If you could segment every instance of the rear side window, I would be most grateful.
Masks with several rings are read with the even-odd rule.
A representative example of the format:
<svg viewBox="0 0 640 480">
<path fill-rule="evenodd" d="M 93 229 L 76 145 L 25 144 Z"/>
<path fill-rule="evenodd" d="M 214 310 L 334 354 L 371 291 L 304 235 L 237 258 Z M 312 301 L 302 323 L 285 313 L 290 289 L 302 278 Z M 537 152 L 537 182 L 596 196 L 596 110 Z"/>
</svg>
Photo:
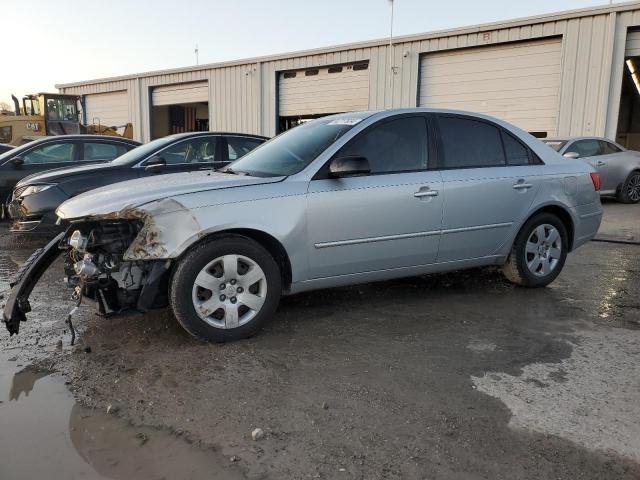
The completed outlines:
<svg viewBox="0 0 640 480">
<path fill-rule="evenodd" d="M 500 130 L 495 126 L 488 123 L 476 120 L 458 117 L 441 116 L 438 121 L 444 156 L 443 168 L 468 168 L 498 166 L 506 166 L 505 153 L 503 147 Z"/>
<path fill-rule="evenodd" d="M 426 119 L 420 116 L 402 118 L 385 122 L 363 132 L 341 150 L 338 156 L 364 156 L 369 162 L 372 173 L 395 173 L 399 172 L 426 169 L 428 164 Z"/>
<path fill-rule="evenodd" d="M 530 163 L 529 152 L 527 148 L 510 134 L 502 130 L 502 135 L 507 163 L 509 165 L 525 165 Z"/>
<path fill-rule="evenodd" d="M 105 143 L 91 142 L 84 143 L 84 150 L 83 161 L 106 161 L 115 159 L 128 151 L 127 147 L 123 145 Z"/>
</svg>

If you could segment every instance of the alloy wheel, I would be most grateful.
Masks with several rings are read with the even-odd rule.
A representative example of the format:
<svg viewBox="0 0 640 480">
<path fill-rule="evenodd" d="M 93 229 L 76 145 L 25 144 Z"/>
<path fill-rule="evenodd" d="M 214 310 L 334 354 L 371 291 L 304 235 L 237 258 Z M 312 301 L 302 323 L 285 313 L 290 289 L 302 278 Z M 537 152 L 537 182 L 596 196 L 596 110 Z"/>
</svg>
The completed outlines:
<svg viewBox="0 0 640 480">
<path fill-rule="evenodd" d="M 223 329 L 237 328 L 249 322 L 258 314 L 266 299 L 267 291 L 267 283 L 265 274 L 261 267 L 253 260 L 245 256 L 229 254 L 217 258 L 210 262 L 200 271 L 195 280 L 192 293 L 192 299 L 195 310 L 199 317 L 212 326 Z"/>
<path fill-rule="evenodd" d="M 561 236 L 557 229 L 552 225 L 548 224 L 542 224 L 535 228 L 530 235 L 525 246 L 525 254 L 527 267 L 532 274 L 542 277 L 551 273 L 557 266 L 561 257 L 562 251 L 562 243 Z"/>
<path fill-rule="evenodd" d="M 640 200 L 640 173 L 636 173 L 631 176 L 626 186 L 627 190 L 627 196 L 631 201 L 636 202 Z"/>
</svg>

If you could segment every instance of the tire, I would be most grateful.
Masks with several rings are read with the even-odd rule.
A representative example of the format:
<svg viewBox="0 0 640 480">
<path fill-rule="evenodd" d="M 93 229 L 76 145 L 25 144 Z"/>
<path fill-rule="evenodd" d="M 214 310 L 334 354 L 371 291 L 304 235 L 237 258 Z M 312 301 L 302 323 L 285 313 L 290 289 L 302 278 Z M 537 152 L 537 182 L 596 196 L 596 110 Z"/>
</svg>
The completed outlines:
<svg viewBox="0 0 640 480">
<path fill-rule="evenodd" d="M 255 241 L 244 236 L 227 234 L 214 236 L 190 250 L 178 263 L 170 279 L 169 292 L 169 301 L 176 319 L 190 334 L 205 341 L 216 342 L 234 341 L 252 336 L 272 317 L 276 310 L 281 296 L 281 273 L 277 263 L 267 250 Z"/>
<path fill-rule="evenodd" d="M 510 255 L 502 269 L 503 273 L 508 280 L 517 285 L 528 287 L 543 287 L 548 285 L 560 274 L 565 262 L 569 244 L 567 228 L 557 216 L 550 213 L 542 213 L 536 215 L 527 221 L 518 234 L 513 245 Z M 541 236 L 545 237 L 540 241 Z"/>
<path fill-rule="evenodd" d="M 640 202 L 640 171 L 636 170 L 631 172 L 621 187 L 617 195 L 618 201 L 629 204 L 634 204 Z"/>
</svg>

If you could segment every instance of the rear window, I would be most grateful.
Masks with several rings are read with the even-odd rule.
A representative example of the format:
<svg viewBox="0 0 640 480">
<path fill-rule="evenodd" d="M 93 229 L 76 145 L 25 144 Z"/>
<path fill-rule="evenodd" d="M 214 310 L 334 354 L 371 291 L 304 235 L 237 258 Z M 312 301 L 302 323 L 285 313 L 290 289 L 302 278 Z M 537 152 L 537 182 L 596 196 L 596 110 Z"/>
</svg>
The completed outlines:
<svg viewBox="0 0 640 480">
<path fill-rule="evenodd" d="M 545 141 L 543 142 L 557 152 L 559 152 L 564 146 L 568 142 L 564 141 L 560 141 L 550 140 L 549 141 Z"/>
</svg>

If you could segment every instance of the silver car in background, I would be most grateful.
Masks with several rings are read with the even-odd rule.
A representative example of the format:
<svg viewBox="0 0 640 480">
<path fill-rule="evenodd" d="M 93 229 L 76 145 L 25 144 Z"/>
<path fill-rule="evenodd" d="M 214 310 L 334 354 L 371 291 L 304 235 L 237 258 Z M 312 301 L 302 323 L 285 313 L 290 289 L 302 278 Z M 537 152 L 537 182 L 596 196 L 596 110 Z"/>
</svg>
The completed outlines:
<svg viewBox="0 0 640 480">
<path fill-rule="evenodd" d="M 545 287 L 559 275 L 568 253 L 593 238 L 601 222 L 602 208 L 597 190 L 598 174 L 585 162 L 564 159 L 529 134 L 505 122 L 483 115 L 447 110 L 407 109 L 378 112 L 349 113 L 321 118 L 299 126 L 262 145 L 220 172 L 200 171 L 129 181 L 94 190 L 63 203 L 56 211 L 68 230 L 29 260 L 16 281 L 3 313 L 8 330 L 15 334 L 29 309 L 28 296 L 40 275 L 62 250 L 67 282 L 78 294 L 96 301 L 100 314 L 111 315 L 130 309 L 142 311 L 169 304 L 181 325 L 191 334 L 209 341 L 230 341 L 250 336 L 275 313 L 281 296 L 316 289 L 498 264 L 508 279 L 526 287 Z"/>
<path fill-rule="evenodd" d="M 600 192 L 602 196 L 615 196 L 621 203 L 640 203 L 640 152 L 629 150 L 614 142 L 605 138 L 595 137 L 578 137 L 562 139 L 543 139 L 544 142 L 566 158 L 585 160 L 599 172 L 602 184 Z"/>
</svg>

